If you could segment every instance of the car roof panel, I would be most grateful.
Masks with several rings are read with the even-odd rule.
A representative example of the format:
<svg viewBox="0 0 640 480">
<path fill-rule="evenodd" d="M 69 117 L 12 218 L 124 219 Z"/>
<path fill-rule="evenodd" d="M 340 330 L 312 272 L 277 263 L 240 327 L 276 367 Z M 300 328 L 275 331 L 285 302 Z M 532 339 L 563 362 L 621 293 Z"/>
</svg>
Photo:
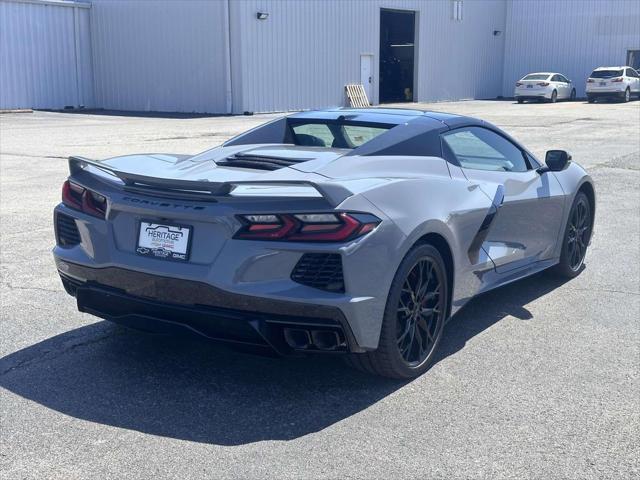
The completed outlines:
<svg viewBox="0 0 640 480">
<path fill-rule="evenodd" d="M 305 120 L 338 120 L 341 116 L 345 120 L 349 121 L 369 123 L 376 123 L 397 125 L 427 117 L 445 123 L 457 118 L 467 118 L 462 116 L 448 113 L 397 108 L 381 108 L 373 107 L 364 109 L 344 108 L 301 112 L 290 115 L 287 118 Z"/>
</svg>

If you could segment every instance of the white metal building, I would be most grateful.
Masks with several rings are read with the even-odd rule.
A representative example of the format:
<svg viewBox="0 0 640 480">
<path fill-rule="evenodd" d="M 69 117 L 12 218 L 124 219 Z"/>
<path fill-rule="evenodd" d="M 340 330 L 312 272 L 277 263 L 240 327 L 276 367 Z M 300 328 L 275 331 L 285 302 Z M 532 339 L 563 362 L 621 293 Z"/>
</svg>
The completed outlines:
<svg viewBox="0 0 640 480">
<path fill-rule="evenodd" d="M 613 66 L 628 65 L 640 69 L 640 1 L 592 0 L 521 1 L 515 0 L 507 3 L 507 31 L 505 47 L 503 90 L 505 96 L 512 96 L 514 82 L 527 73 L 533 71 L 556 71 L 562 73 L 575 82 L 578 96 L 585 96 L 585 80 L 593 69 L 599 66 Z"/>
<path fill-rule="evenodd" d="M 90 32 L 90 4 L 69 2 L 60 7 L 57 2 L 15 1 L 0 0 L 0 109 L 29 108 L 63 108 L 68 105 L 95 105 L 93 83 Z"/>
<path fill-rule="evenodd" d="M 344 84 L 363 83 L 373 104 L 394 101 L 436 101 L 511 96 L 513 83 L 522 75 L 533 70 L 558 70 L 576 81 L 580 96 L 585 78 L 594 67 L 605 64 L 625 64 L 629 55 L 640 63 L 640 2 L 632 0 L 156 0 L 94 0 L 89 3 L 59 0 L 0 0 L 0 108 L 59 108 L 80 106 L 121 110 L 226 113 L 281 111 L 345 105 Z"/>
</svg>

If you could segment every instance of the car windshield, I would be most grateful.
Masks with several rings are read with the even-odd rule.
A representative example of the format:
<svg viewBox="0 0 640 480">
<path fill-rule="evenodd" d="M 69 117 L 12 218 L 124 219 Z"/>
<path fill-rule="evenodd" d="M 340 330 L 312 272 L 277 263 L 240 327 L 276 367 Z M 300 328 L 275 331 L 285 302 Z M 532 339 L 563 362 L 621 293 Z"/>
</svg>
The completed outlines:
<svg viewBox="0 0 640 480">
<path fill-rule="evenodd" d="M 609 78 L 618 77 L 623 75 L 623 70 L 597 70 L 593 71 L 590 77 L 593 78 Z"/>
<path fill-rule="evenodd" d="M 529 74 L 524 77 L 523 80 L 545 80 L 550 76 L 547 74 Z"/>
<path fill-rule="evenodd" d="M 345 123 L 327 120 L 328 121 L 316 121 L 290 122 L 290 127 L 293 133 L 294 145 L 353 149 L 358 147 L 385 132 L 394 125 L 377 124 L 373 125 L 367 124 L 349 123 Z"/>
</svg>

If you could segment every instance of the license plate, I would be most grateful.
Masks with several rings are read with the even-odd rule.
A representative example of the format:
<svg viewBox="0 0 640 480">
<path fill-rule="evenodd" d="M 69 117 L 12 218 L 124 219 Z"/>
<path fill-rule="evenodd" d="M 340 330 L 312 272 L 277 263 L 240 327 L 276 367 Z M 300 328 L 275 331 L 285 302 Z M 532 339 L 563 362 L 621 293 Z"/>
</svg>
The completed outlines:
<svg viewBox="0 0 640 480">
<path fill-rule="evenodd" d="M 608 84 L 605 82 L 600 82 L 599 85 L 601 86 L 605 86 Z"/>
<path fill-rule="evenodd" d="M 533 85 L 527 85 L 527 88 L 533 88 Z"/>
<path fill-rule="evenodd" d="M 189 256 L 189 252 L 191 232 L 192 228 L 187 226 L 154 223 L 141 220 L 140 224 L 136 252 L 141 255 L 155 258 L 180 261 L 187 261 Z"/>
</svg>

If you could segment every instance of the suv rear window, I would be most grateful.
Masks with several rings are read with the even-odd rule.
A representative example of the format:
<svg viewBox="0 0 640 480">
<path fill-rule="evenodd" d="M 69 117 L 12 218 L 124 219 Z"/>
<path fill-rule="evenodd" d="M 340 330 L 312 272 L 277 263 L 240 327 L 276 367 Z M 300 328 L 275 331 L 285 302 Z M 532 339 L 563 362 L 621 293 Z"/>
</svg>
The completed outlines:
<svg viewBox="0 0 640 480">
<path fill-rule="evenodd" d="M 623 76 L 623 70 L 619 69 L 617 70 L 599 70 L 593 71 L 591 75 L 589 76 L 592 78 L 611 78 L 616 77 Z"/>
<path fill-rule="evenodd" d="M 373 125 L 369 124 L 347 123 L 332 121 L 316 121 L 312 122 L 290 122 L 290 127 L 293 133 L 294 145 L 352 149 L 360 146 L 390 129 L 394 125 L 378 124 Z"/>
</svg>

